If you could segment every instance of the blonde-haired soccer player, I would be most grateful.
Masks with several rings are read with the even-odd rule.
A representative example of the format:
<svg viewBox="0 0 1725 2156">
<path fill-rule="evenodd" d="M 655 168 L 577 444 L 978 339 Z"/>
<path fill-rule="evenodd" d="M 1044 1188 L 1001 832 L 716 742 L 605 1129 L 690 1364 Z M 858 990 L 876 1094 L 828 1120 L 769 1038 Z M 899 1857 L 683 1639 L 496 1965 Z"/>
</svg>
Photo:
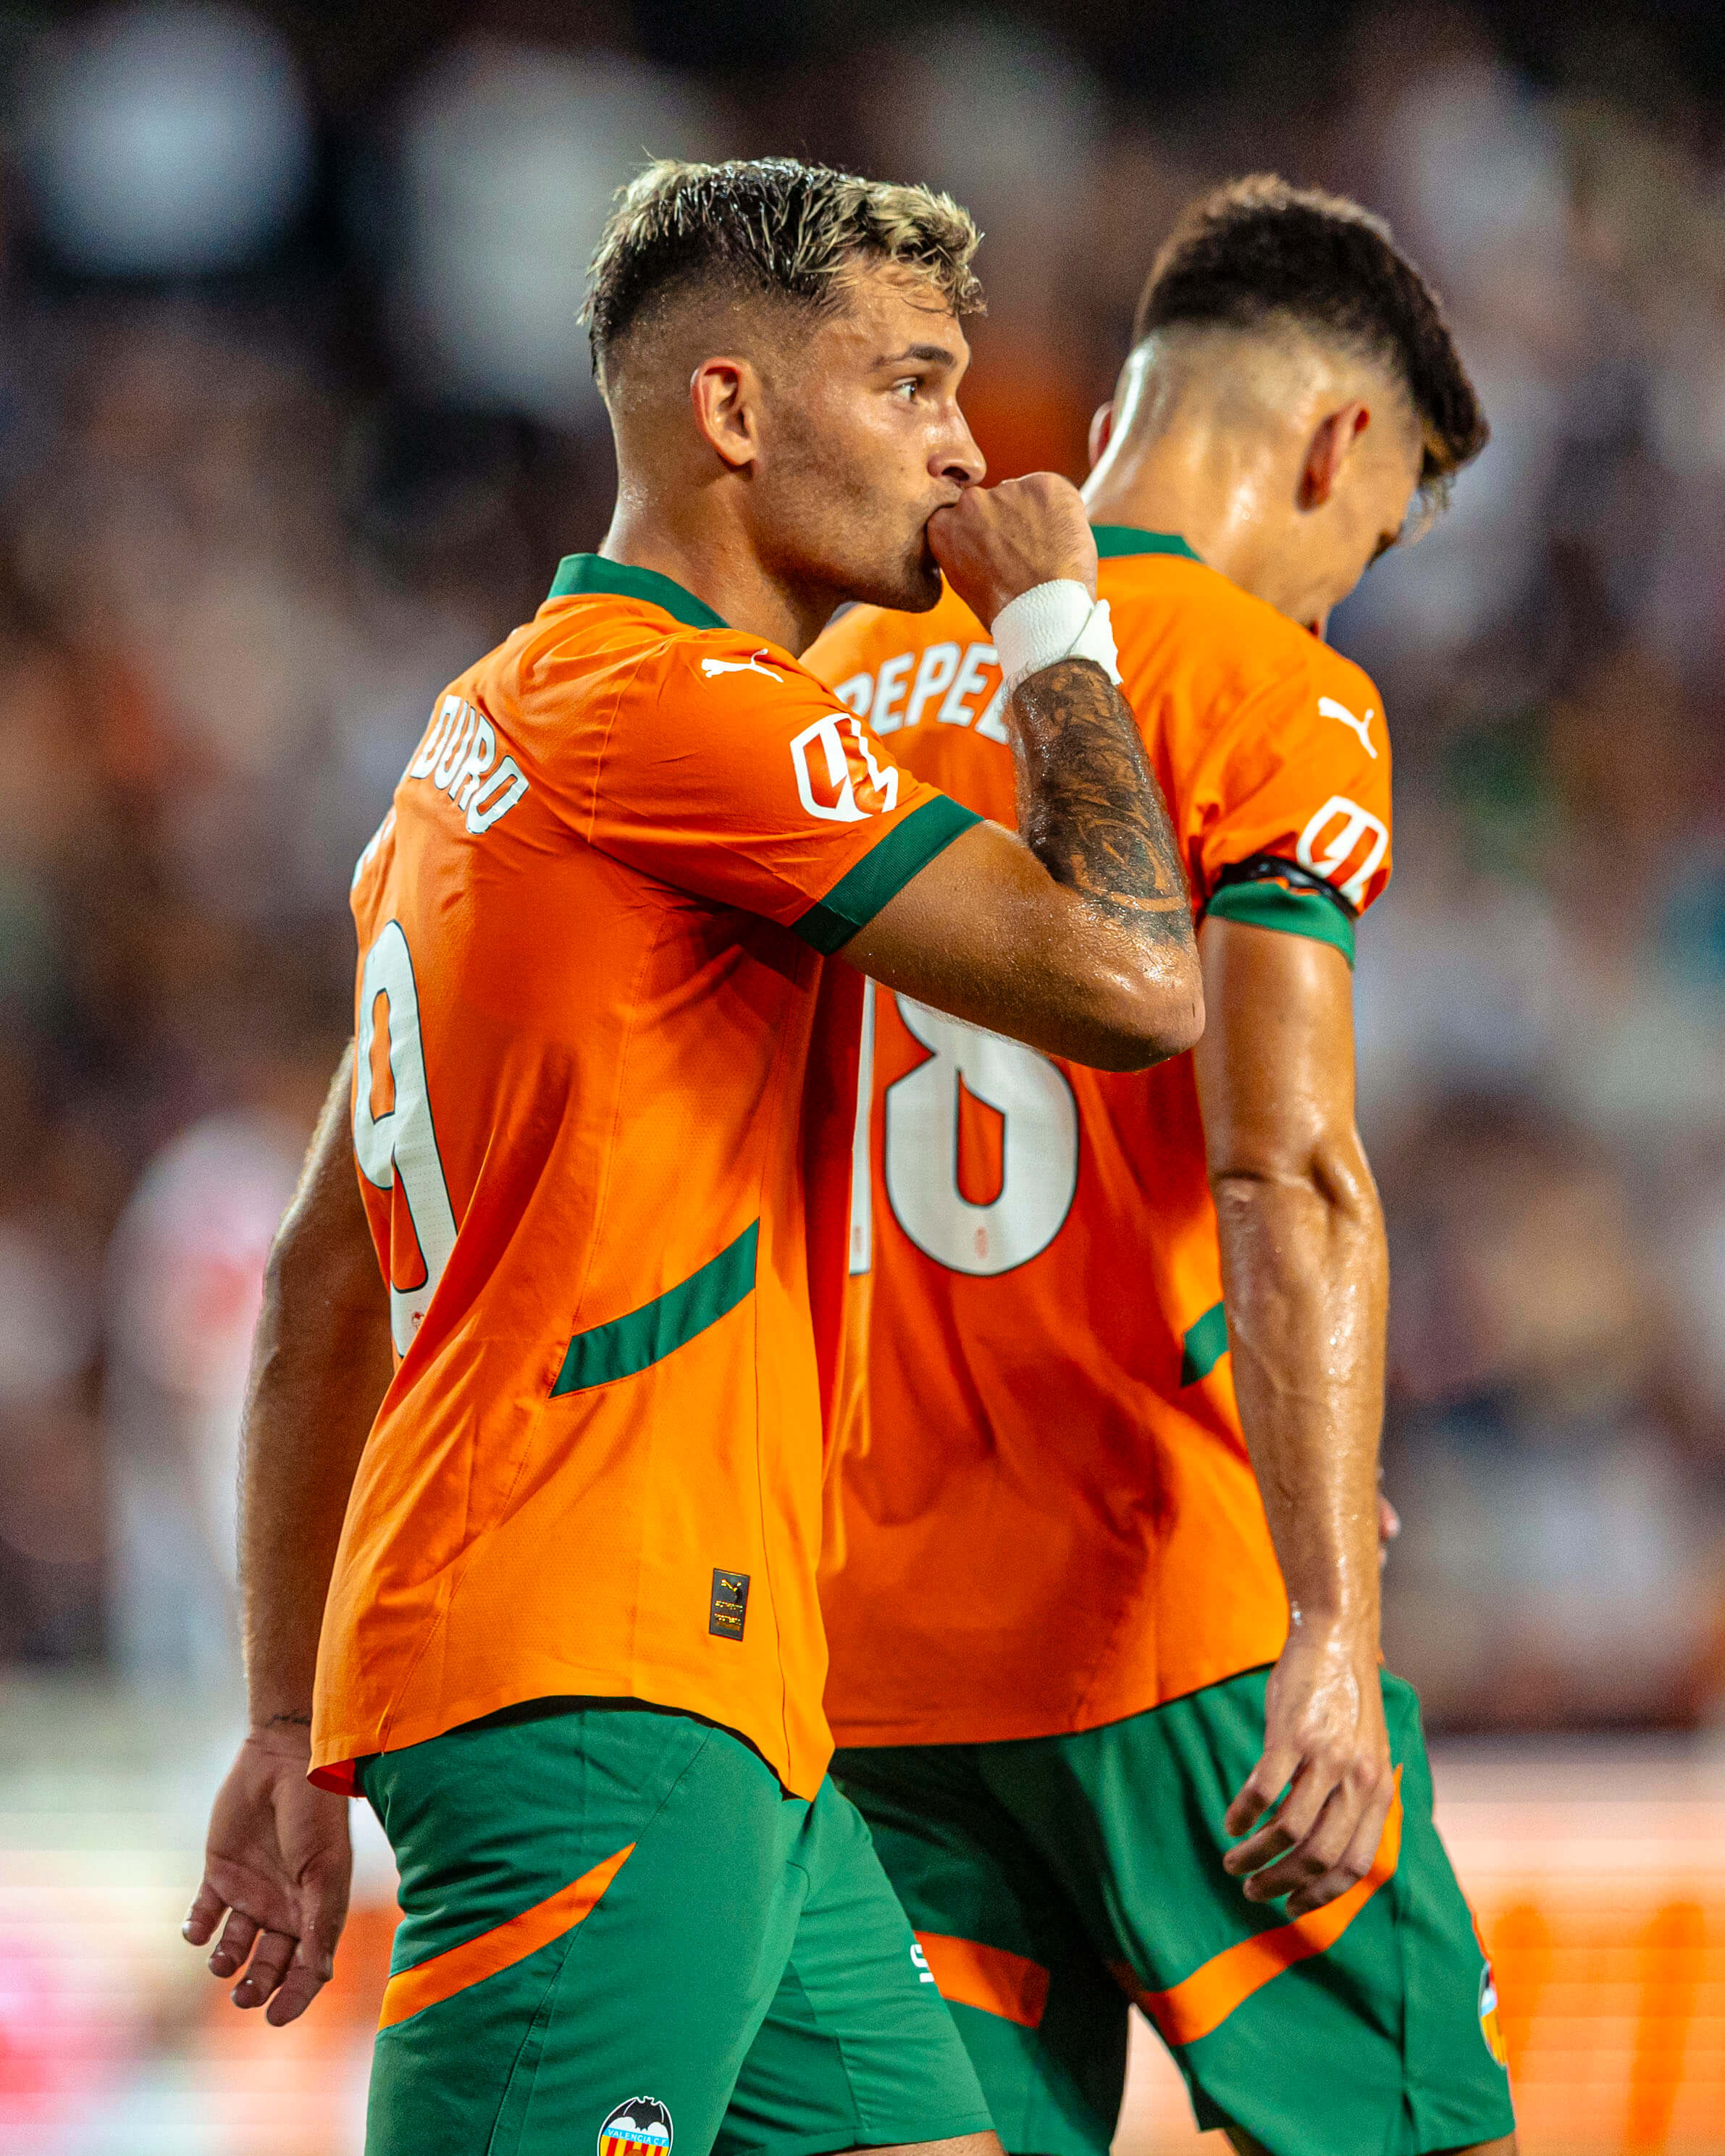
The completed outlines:
<svg viewBox="0 0 1725 2156">
<path fill-rule="evenodd" d="M 594 267 L 591 340 L 619 452 L 618 507 L 600 553 L 567 558 L 542 609 L 443 695 L 355 875 L 357 1044 L 274 1257 L 247 1414 L 243 1558 L 252 1732 L 217 1803 L 189 1937 L 207 1942 L 238 2003 L 290 2020 L 326 1976 L 347 1893 L 346 1791 L 363 1789 L 397 1852 L 404 1910 L 373 2063 L 372 2156 L 631 2156 L 949 2141 L 977 2156 L 996 2147 L 975 2078 L 853 1809 L 830 1784 L 816 1561 L 840 1319 L 862 977 L 1079 1058 L 1128 1068 L 1191 1044 L 1201 1021 L 1195 952 L 1166 814 L 1114 682 L 1090 536 L 1075 490 L 1051 478 L 981 493 L 981 463 L 957 406 L 975 228 L 944 197 L 773 160 L 650 169 L 627 190 Z M 910 775 L 796 658 L 844 597 L 914 608 L 940 596 L 939 560 L 1024 665 L 1013 717 L 1038 763 L 1043 833 L 1027 844 Z"/>
</svg>

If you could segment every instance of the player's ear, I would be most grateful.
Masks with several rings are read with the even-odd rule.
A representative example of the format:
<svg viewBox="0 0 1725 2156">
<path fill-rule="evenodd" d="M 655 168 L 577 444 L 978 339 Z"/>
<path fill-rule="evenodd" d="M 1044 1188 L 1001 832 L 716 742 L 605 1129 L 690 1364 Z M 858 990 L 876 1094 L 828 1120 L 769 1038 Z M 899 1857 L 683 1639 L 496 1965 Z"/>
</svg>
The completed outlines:
<svg viewBox="0 0 1725 2156">
<path fill-rule="evenodd" d="M 702 437 L 726 465 L 738 470 L 754 462 L 760 453 L 760 382 L 752 366 L 745 360 L 732 357 L 713 357 L 703 362 L 693 372 L 689 388 L 695 424 Z"/>
<path fill-rule="evenodd" d="M 1109 399 L 1098 408 L 1090 422 L 1088 443 L 1089 466 L 1093 470 L 1100 460 L 1112 436 L 1115 408 L 1113 399 Z"/>
<path fill-rule="evenodd" d="M 1332 497 L 1337 482 L 1352 451 L 1372 423 L 1369 408 L 1361 400 L 1354 400 L 1321 419 L 1310 440 L 1299 486 L 1299 506 L 1303 510 L 1320 508 Z"/>
</svg>

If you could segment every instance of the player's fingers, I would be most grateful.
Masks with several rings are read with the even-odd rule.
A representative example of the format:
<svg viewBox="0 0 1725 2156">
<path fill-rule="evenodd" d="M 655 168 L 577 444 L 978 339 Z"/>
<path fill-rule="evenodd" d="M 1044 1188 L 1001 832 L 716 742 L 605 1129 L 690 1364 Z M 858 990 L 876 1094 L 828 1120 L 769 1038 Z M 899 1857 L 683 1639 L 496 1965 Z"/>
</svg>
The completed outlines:
<svg viewBox="0 0 1725 2156">
<path fill-rule="evenodd" d="M 303 1940 L 267 2005 L 265 2019 L 274 2026 L 284 2026 L 302 2014 L 333 1971 L 329 1964 L 321 1963 L 315 1950 L 308 1953 Z"/>
<path fill-rule="evenodd" d="M 1368 1875 L 1381 1845 L 1388 1810 L 1393 1799 L 1393 1780 L 1388 1780 L 1363 1809 L 1347 1848 L 1340 1860 L 1322 1875 L 1294 1891 L 1287 1905 L 1290 1916 L 1305 1915 L 1351 1890 Z"/>
<path fill-rule="evenodd" d="M 211 1938 L 228 1905 L 206 1877 L 200 1885 L 182 1926 L 183 1936 L 193 1946 L 202 1946 Z"/>
<path fill-rule="evenodd" d="M 1224 1868 L 1231 1876 L 1243 1876 L 1280 1857 L 1302 1842 L 1311 1830 L 1335 1786 L 1335 1779 L 1304 1768 L 1295 1778 L 1285 1799 L 1258 1830 L 1225 1855 Z"/>
<path fill-rule="evenodd" d="M 293 1938 L 277 1932 L 263 1932 L 245 1973 L 231 1993 L 232 2003 L 241 2009 L 254 2008 L 269 1999 L 281 1983 L 294 1955 L 297 1943 Z"/>
<path fill-rule="evenodd" d="M 1245 1897 L 1254 1902 L 1268 1902 L 1299 1889 L 1328 1872 L 1348 1849 L 1356 1814 L 1343 1789 L 1336 1788 L 1332 1792 L 1307 1832 L 1278 1860 L 1254 1872 L 1244 1883 Z"/>
<path fill-rule="evenodd" d="M 321 1974 L 320 1980 L 327 1980 L 332 1973 L 333 1955 L 346 1922 L 351 1883 L 351 1857 L 345 1842 L 336 1852 L 307 1866 L 301 1880 L 301 1950 L 309 1966 Z"/>
<path fill-rule="evenodd" d="M 253 1919 L 239 1908 L 232 1908 L 209 1958 L 209 1969 L 216 1977 L 225 1978 L 244 1967 L 261 1928 Z"/>
<path fill-rule="evenodd" d="M 1298 1752 L 1277 1745 L 1266 1749 L 1228 1806 L 1223 1822 L 1226 1832 L 1236 1836 L 1249 1833 L 1264 1818 L 1288 1785 L 1300 1762 Z"/>
</svg>

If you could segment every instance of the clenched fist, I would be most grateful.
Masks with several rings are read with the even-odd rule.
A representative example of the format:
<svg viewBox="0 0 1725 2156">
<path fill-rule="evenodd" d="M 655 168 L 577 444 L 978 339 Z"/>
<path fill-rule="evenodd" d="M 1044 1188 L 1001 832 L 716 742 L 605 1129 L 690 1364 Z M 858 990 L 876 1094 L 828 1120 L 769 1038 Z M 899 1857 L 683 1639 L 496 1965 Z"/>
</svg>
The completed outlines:
<svg viewBox="0 0 1725 2156">
<path fill-rule="evenodd" d="M 970 487 L 955 503 L 935 512 L 926 526 L 931 548 L 950 584 L 983 623 L 991 624 L 1009 602 L 1043 583 L 1063 578 L 1079 582 L 1094 596 L 1097 579 L 1097 552 L 1082 498 L 1073 484 L 1056 475 L 1039 472 L 990 488 Z"/>
</svg>

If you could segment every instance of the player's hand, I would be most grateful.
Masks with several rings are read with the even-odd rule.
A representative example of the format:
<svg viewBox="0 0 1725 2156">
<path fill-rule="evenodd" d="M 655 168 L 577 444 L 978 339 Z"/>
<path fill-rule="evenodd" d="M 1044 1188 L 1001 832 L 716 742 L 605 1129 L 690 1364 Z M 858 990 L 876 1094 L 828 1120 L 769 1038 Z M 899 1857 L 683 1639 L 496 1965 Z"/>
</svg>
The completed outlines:
<svg viewBox="0 0 1725 2156">
<path fill-rule="evenodd" d="M 182 1930 L 193 1946 L 205 1945 L 227 1914 L 208 1964 L 213 1974 L 224 1980 L 244 1970 L 230 1996 L 243 2009 L 267 2004 L 266 2020 L 278 2027 L 296 2019 L 332 1974 L 334 1952 L 346 1917 L 352 1869 L 347 1799 L 315 1788 L 306 1780 L 310 1745 L 304 1737 L 271 1729 L 249 1735 L 214 1801 L 207 1843 L 203 1877 Z"/>
<path fill-rule="evenodd" d="M 1098 556 L 1082 497 L 1070 482 L 1054 474 L 1037 473 L 990 488 L 968 487 L 955 502 L 935 512 L 926 526 L 931 548 L 950 584 L 982 622 L 991 624 L 1010 601 L 1046 582 L 1067 578 L 1081 583 L 1095 596 Z"/>
<path fill-rule="evenodd" d="M 1347 1891 L 1369 1871 L 1381 1840 L 1394 1789 L 1375 1644 L 1357 1627 L 1323 1630 L 1296 1626 L 1268 1682 L 1264 1753 L 1224 1816 L 1228 1834 L 1248 1836 L 1224 1856 L 1224 1869 L 1243 1881 L 1247 1900 L 1262 1903 L 1287 1894 L 1290 1916 L 1304 1916 Z"/>
</svg>

